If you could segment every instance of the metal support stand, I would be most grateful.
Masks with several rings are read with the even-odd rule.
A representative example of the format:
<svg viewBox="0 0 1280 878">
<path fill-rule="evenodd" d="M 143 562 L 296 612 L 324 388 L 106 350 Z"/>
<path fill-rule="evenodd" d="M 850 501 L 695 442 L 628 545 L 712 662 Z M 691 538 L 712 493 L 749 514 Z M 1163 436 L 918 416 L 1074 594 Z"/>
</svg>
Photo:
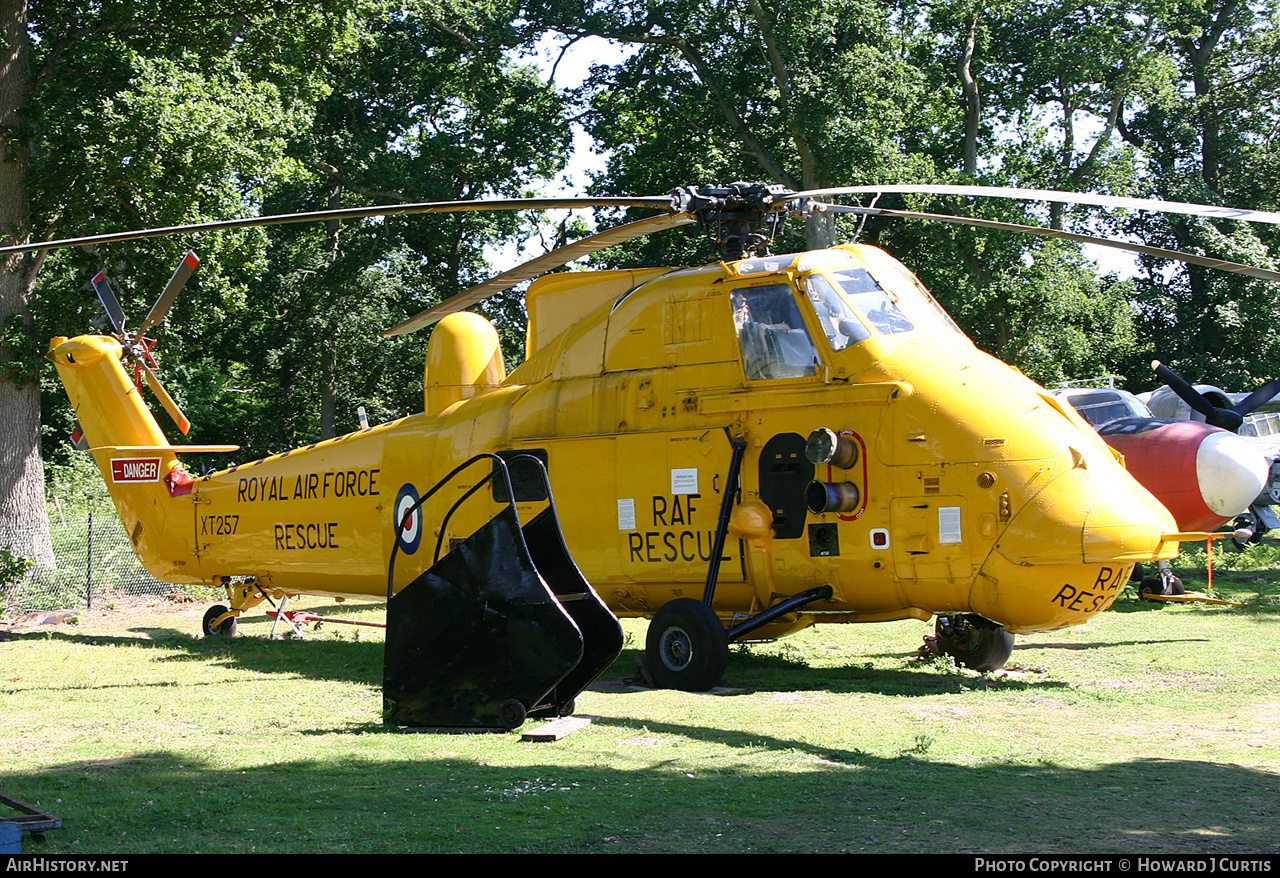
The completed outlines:
<svg viewBox="0 0 1280 878">
<path fill-rule="evenodd" d="M 257 591 L 262 597 L 274 610 L 273 616 L 275 620 L 273 624 L 269 639 L 274 639 L 279 621 L 283 620 L 295 636 L 301 639 L 303 634 L 300 628 L 292 621 L 291 614 L 284 612 L 288 601 L 288 595 L 284 595 L 278 607 L 260 586 Z"/>
<path fill-rule="evenodd" d="M 745 437 L 731 437 L 732 455 L 719 515 L 702 601 L 709 608 L 712 604 L 722 554 L 734 502 L 739 489 L 739 479 L 741 466 L 747 444 Z"/>
</svg>

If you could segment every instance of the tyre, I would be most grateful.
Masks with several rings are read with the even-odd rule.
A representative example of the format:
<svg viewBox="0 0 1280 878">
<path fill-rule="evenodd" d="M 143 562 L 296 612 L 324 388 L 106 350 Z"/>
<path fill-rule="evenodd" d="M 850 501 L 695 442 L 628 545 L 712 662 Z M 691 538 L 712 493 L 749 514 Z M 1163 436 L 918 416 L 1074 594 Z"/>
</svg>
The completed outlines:
<svg viewBox="0 0 1280 878">
<path fill-rule="evenodd" d="M 649 625 L 646 641 L 646 660 L 650 675 L 658 687 L 688 691 L 706 691 L 717 685 L 723 676 L 728 660 L 728 643 L 724 627 L 714 612 L 700 601 L 683 597 L 662 606 Z"/>
<path fill-rule="evenodd" d="M 207 637 L 218 635 L 229 637 L 235 636 L 237 632 L 237 617 L 230 617 L 224 621 L 215 629 L 212 622 L 229 611 L 225 605 L 216 605 L 209 608 L 204 615 L 202 626 L 203 633 Z"/>
<path fill-rule="evenodd" d="M 1261 542 L 1265 528 L 1258 523 L 1252 514 L 1243 514 L 1235 518 L 1232 524 L 1234 530 L 1245 529 L 1251 531 L 1251 536 L 1246 540 L 1241 540 L 1232 535 L 1231 539 L 1232 546 L 1239 551 L 1243 551 L 1251 545 L 1255 545 Z"/>
<path fill-rule="evenodd" d="M 994 671 L 1004 667 L 1014 646 L 1015 636 L 997 624 L 979 616 L 969 614 L 953 617 L 939 616 L 935 628 L 939 643 L 944 653 L 952 657 L 964 667 L 979 671 Z"/>
<path fill-rule="evenodd" d="M 504 701 L 499 707 L 498 714 L 498 723 L 503 729 L 514 730 L 524 723 L 527 713 L 524 704 L 515 698 Z"/>
<path fill-rule="evenodd" d="M 1139 585 L 1138 592 L 1140 597 L 1144 597 L 1148 595 L 1164 595 L 1164 584 L 1162 579 L 1158 576 L 1148 576 L 1143 579 Z"/>
</svg>

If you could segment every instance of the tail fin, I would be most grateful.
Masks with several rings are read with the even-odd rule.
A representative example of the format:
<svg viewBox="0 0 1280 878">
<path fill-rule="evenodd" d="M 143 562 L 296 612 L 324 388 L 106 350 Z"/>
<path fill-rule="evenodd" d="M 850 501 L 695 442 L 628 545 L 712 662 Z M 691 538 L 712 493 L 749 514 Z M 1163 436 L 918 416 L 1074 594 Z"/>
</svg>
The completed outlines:
<svg viewBox="0 0 1280 878">
<path fill-rule="evenodd" d="M 54 362 L 88 444 L 139 559 L 156 578 L 177 582 L 205 582 L 198 574 L 199 560 L 194 554 L 194 535 L 190 510 L 178 513 L 175 499 L 191 492 L 191 479 L 121 364 L 121 346 L 115 339 L 102 336 L 54 337 L 46 357 Z"/>
</svg>

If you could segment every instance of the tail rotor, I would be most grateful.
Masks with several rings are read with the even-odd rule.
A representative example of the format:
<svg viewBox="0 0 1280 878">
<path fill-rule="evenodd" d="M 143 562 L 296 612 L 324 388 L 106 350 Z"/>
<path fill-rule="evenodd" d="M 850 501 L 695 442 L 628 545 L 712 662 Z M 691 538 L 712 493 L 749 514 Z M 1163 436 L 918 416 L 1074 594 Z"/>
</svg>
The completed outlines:
<svg viewBox="0 0 1280 878">
<path fill-rule="evenodd" d="M 135 385 L 141 390 L 144 381 L 161 403 L 184 436 L 188 433 L 191 423 L 160 381 L 155 371 L 158 367 L 154 354 L 155 340 L 144 335 L 147 331 L 161 322 L 168 313 L 177 297 L 199 263 L 196 253 L 188 251 L 161 294 L 144 319 L 138 331 L 127 330 L 125 314 L 106 277 L 105 271 L 99 272 L 92 280 L 92 284 L 121 344 L 125 358 L 133 368 Z"/>
</svg>

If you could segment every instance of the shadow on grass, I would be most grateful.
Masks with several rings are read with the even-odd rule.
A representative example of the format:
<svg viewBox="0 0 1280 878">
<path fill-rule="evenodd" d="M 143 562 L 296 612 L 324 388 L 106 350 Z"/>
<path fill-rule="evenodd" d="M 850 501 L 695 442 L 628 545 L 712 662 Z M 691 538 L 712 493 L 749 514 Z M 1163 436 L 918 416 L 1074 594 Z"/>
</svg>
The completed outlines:
<svg viewBox="0 0 1280 878">
<path fill-rule="evenodd" d="M 264 637 L 207 638 L 169 629 L 147 628 L 147 637 L 128 637 L 73 633 L 61 630 L 14 634 L 14 639 L 51 640 L 90 646 L 156 649 L 170 653 L 156 658 L 160 663 L 210 661 L 226 666 L 266 674 L 290 674 L 319 680 L 382 685 L 383 642 L 323 640 L 269 640 Z"/>
<path fill-rule="evenodd" d="M 156 660 L 161 663 L 210 661 L 223 666 L 266 675 L 288 675 L 381 688 L 383 668 L 383 643 L 327 640 L 268 640 L 264 637 L 202 638 L 169 629 L 149 628 L 146 637 L 105 636 L 58 631 L 16 634 L 15 639 L 47 639 L 96 647 L 127 647 L 164 650 Z M 1062 688 L 1063 682 L 996 675 L 978 675 L 958 670 L 944 662 L 913 662 L 914 653 L 877 653 L 860 656 L 843 665 L 813 667 L 801 659 L 736 649 L 732 650 L 723 685 L 757 691 L 826 691 L 834 694 L 875 693 L 906 696 L 929 696 L 978 688 L 1018 691 Z M 617 660 L 600 675 L 603 680 L 634 677 L 642 650 L 633 647 L 624 649 Z M 108 688 L 134 684 L 90 684 L 87 688 Z M 82 684 L 70 683 L 63 688 L 85 688 Z"/>
<path fill-rule="evenodd" d="M 0 773 L 4 792 L 46 807 L 64 822 L 40 853 L 430 852 L 882 852 L 1197 853 L 1277 852 L 1274 828 L 1280 820 L 1280 780 L 1268 772 L 1185 759 L 1138 758 L 1085 769 L 1051 762 L 964 764 L 929 759 L 927 742 L 891 757 L 715 728 L 605 718 L 594 733 L 600 754 L 596 765 L 568 767 L 557 764 L 553 744 L 538 761 L 506 766 L 467 757 L 467 738 L 421 735 L 407 741 L 412 757 L 382 758 L 362 755 L 359 735 L 335 759 L 332 747 L 316 758 L 301 757 L 230 771 L 161 749 L 113 760 L 77 762 L 19 776 Z M 695 741 L 713 748 L 712 756 L 676 761 L 669 746 L 647 761 L 654 739 Z M 776 757 L 777 770 L 760 770 L 761 757 Z"/>
</svg>

